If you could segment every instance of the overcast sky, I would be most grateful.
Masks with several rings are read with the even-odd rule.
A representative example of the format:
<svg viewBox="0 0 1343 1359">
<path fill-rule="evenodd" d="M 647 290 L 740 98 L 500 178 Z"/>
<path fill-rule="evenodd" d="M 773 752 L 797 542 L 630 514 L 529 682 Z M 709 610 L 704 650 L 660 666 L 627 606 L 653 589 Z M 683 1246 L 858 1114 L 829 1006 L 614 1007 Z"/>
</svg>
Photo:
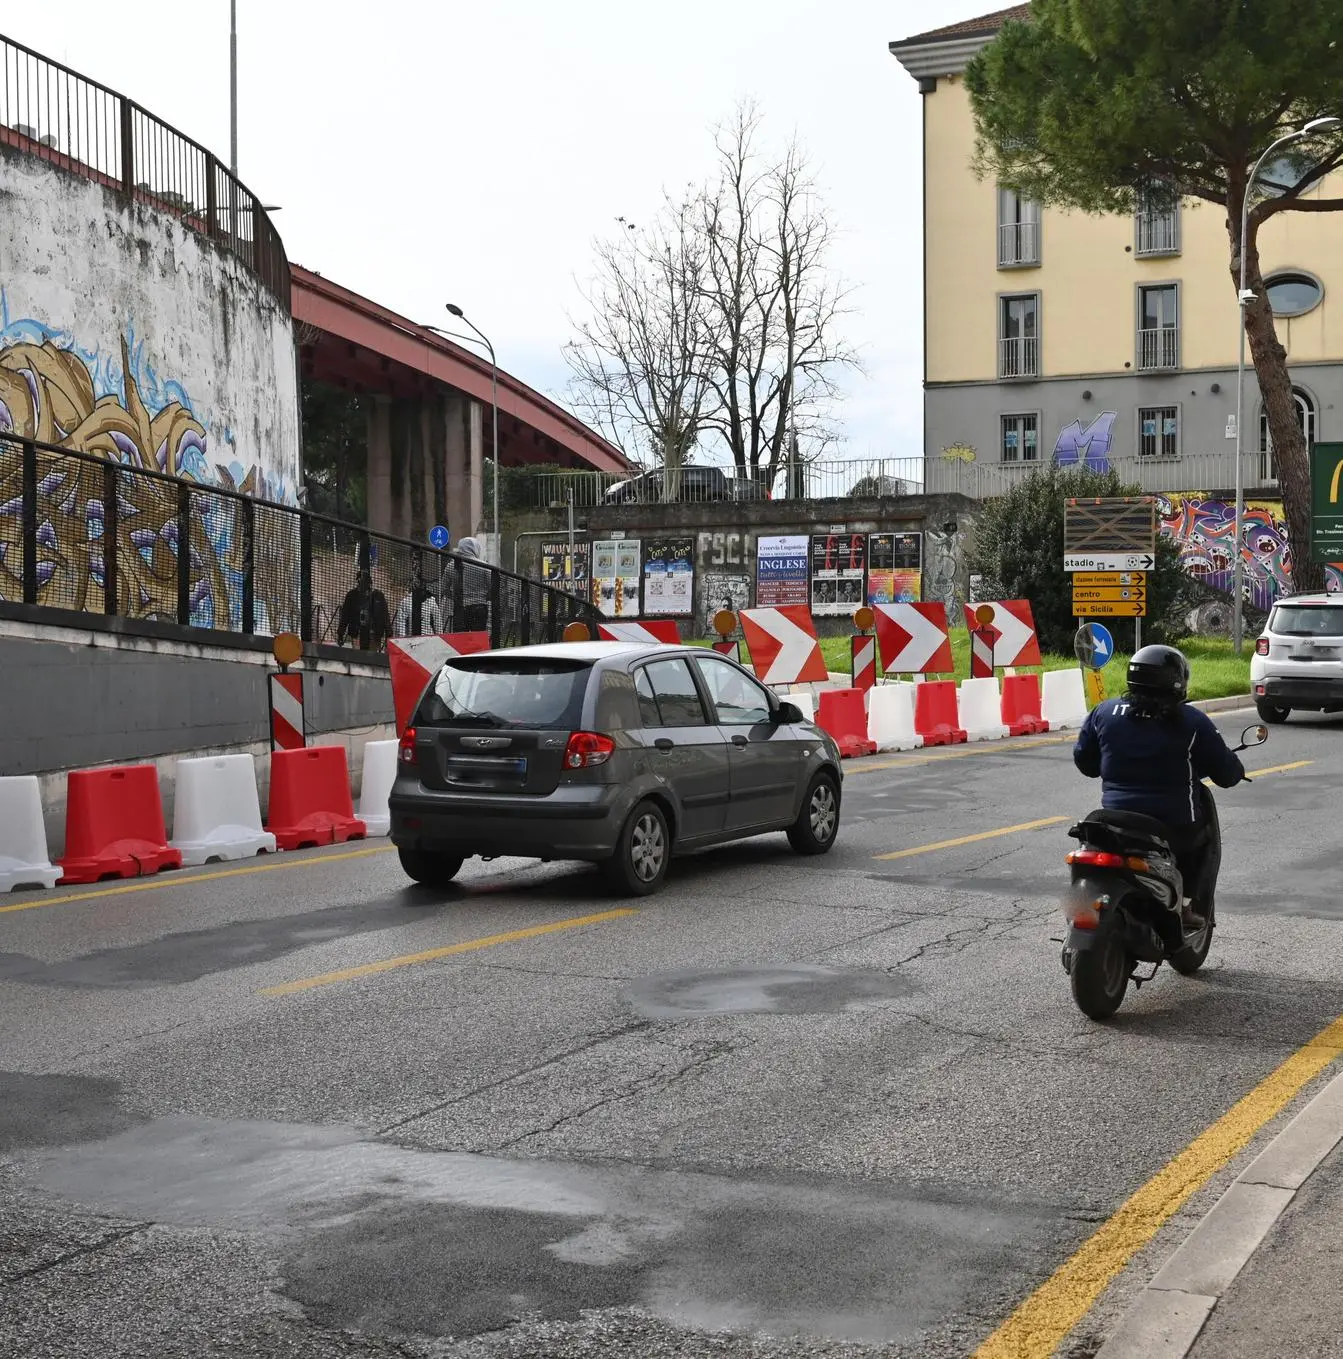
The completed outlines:
<svg viewBox="0 0 1343 1359">
<path fill-rule="evenodd" d="M 811 153 L 840 232 L 832 264 L 857 289 L 847 331 L 867 369 L 848 380 L 846 455 L 916 456 L 921 452 L 919 154 L 920 100 L 915 83 L 887 52 L 888 41 L 998 7 L 974 0 L 682 0 L 672 7 L 633 0 L 382 0 L 374 5 L 343 0 L 239 0 L 239 177 L 265 201 L 283 206 L 275 218 L 292 260 L 420 321 L 443 323 L 443 302 L 457 301 L 493 339 L 501 366 L 550 395 L 561 398 L 567 375 L 560 353 L 592 263 L 591 241 L 621 214 L 638 223 L 655 210 L 663 185 L 678 186 L 707 175 L 712 163 L 711 127 L 745 97 L 758 102 L 767 142 L 797 133 Z M 228 159 L 228 0 L 63 1 L 9 7 L 0 27 L 5 34 L 123 93 Z"/>
</svg>

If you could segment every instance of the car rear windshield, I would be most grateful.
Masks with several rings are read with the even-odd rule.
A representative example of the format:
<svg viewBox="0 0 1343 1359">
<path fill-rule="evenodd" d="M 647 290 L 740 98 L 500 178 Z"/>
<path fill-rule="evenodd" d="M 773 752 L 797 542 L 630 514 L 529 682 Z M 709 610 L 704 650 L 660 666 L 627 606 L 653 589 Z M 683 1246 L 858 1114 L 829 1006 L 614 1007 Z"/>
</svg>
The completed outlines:
<svg viewBox="0 0 1343 1359">
<path fill-rule="evenodd" d="M 422 699 L 413 721 L 413 725 L 575 730 L 579 723 L 590 663 L 567 659 L 470 656 L 450 660 L 439 672 Z"/>
<path fill-rule="evenodd" d="M 1280 605 L 1275 609 L 1270 626 L 1271 631 L 1278 634 L 1292 636 L 1343 636 L 1343 601 L 1338 605 Z"/>
</svg>

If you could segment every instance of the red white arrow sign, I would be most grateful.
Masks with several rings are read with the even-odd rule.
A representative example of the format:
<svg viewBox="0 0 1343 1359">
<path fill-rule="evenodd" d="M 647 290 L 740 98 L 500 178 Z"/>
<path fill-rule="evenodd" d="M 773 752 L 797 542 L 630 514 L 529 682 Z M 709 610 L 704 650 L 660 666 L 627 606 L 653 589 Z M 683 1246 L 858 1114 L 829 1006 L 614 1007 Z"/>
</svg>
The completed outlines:
<svg viewBox="0 0 1343 1359">
<path fill-rule="evenodd" d="M 884 671 L 894 674 L 919 673 L 949 673 L 954 670 L 945 605 L 940 601 L 881 604 L 875 606 L 877 635 Z"/>
<path fill-rule="evenodd" d="M 682 641 L 676 621 L 671 620 L 655 620 L 647 622 L 602 622 L 598 624 L 599 636 L 605 640 L 638 642 L 655 644 L 660 643 L 678 645 Z"/>
<path fill-rule="evenodd" d="M 446 661 L 456 656 L 490 650 L 490 633 L 482 631 L 392 639 L 387 643 L 397 735 L 401 735 L 430 681 Z"/>
<path fill-rule="evenodd" d="M 825 683 L 828 673 L 818 642 L 809 610 L 803 605 L 742 609 L 739 615 L 755 674 L 768 686 L 801 683 Z"/>
<path fill-rule="evenodd" d="M 964 606 L 966 628 L 972 632 L 980 625 L 976 617 L 976 610 L 988 607 L 994 612 L 988 625 L 998 630 L 999 636 L 994 648 L 994 665 L 1000 667 L 1041 665 L 1042 661 L 1029 601 L 1011 600 Z"/>
</svg>

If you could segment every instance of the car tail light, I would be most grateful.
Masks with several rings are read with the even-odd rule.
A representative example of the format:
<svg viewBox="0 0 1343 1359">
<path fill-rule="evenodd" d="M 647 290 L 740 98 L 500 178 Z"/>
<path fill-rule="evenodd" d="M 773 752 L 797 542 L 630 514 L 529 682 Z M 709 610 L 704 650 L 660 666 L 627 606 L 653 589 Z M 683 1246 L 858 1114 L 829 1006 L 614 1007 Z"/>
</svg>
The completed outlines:
<svg viewBox="0 0 1343 1359">
<path fill-rule="evenodd" d="M 1069 853 L 1066 858 L 1066 862 L 1071 865 L 1080 865 L 1099 868 L 1120 869 L 1126 867 L 1126 861 L 1123 855 L 1096 850 L 1084 849 Z"/>
<path fill-rule="evenodd" d="M 1268 637 L 1260 637 L 1256 642 L 1256 654 L 1264 656 L 1269 655 L 1270 645 Z"/>
<path fill-rule="evenodd" d="M 615 742 L 607 735 L 589 732 L 576 732 L 570 735 L 564 755 L 564 766 L 568 769 L 577 769 L 598 766 L 607 762 L 615 750 Z"/>
<path fill-rule="evenodd" d="M 403 764 L 414 764 L 416 760 L 416 728 L 407 726 L 399 741 L 398 759 Z"/>
</svg>

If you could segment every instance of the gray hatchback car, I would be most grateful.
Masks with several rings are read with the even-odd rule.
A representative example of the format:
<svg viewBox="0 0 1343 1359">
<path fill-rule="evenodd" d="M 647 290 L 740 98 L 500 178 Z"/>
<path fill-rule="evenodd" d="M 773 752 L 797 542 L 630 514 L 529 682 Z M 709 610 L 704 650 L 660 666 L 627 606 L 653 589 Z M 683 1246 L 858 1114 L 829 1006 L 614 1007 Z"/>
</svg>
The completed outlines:
<svg viewBox="0 0 1343 1359">
<path fill-rule="evenodd" d="M 623 894 L 647 895 L 662 885 L 672 853 L 785 830 L 795 851 L 808 856 L 828 852 L 838 833 L 842 782 L 839 750 L 832 739 L 740 666 L 708 649 L 622 642 L 582 642 L 516 648 L 453 658 L 431 680 L 401 740 L 397 776 L 390 798 L 391 836 L 407 875 L 426 886 L 446 885 L 470 856 L 596 861 L 613 888 Z"/>
</svg>

